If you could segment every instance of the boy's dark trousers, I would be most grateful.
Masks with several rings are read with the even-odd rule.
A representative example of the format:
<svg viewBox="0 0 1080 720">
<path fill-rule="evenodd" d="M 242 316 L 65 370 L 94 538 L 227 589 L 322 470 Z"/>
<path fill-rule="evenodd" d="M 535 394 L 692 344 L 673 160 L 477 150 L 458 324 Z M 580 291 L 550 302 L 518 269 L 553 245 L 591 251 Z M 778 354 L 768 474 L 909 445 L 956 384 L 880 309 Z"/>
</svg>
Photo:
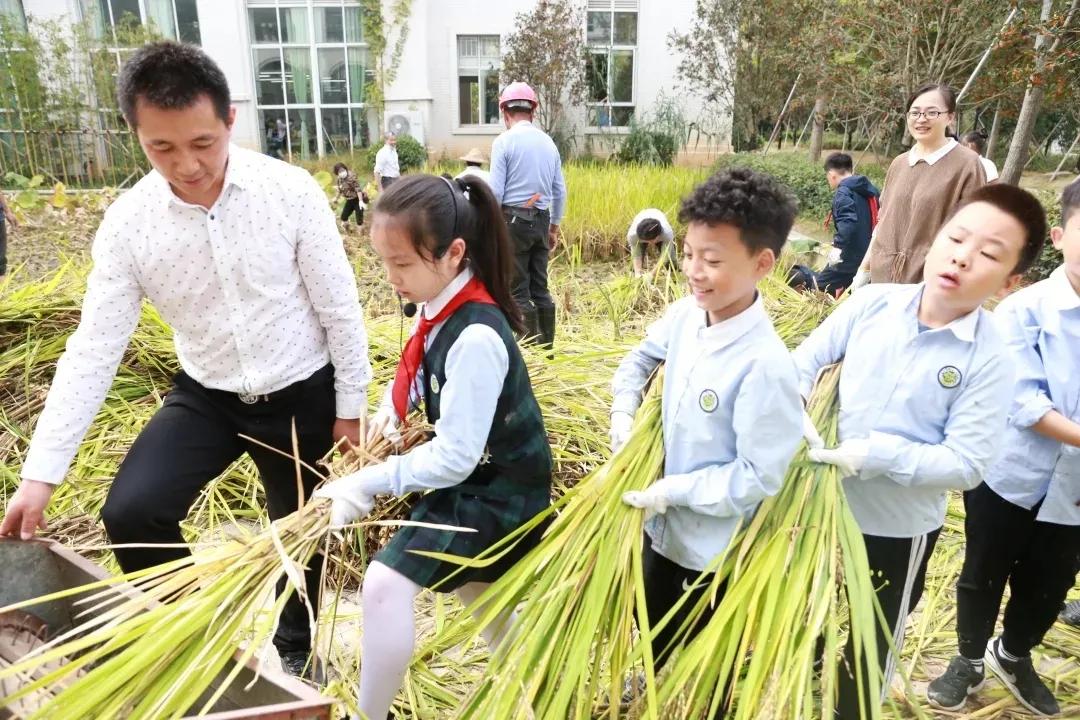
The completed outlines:
<svg viewBox="0 0 1080 720">
<path fill-rule="evenodd" d="M 102 518 L 112 543 L 184 543 L 179 526 L 202 489 L 246 452 L 258 468 L 265 492 L 270 519 L 282 518 L 298 508 L 296 463 L 289 457 L 282 456 L 239 437 L 241 433 L 292 455 L 291 432 L 294 418 L 300 458 L 312 467 L 331 448 L 336 411 L 332 368 L 329 364 L 306 379 L 248 405 L 235 394 L 203 387 L 181 371 L 161 407 L 139 434 L 119 468 L 102 509 Z M 310 629 L 306 607 L 294 592 L 283 609 L 274 641 L 279 653 L 311 650 Z M 128 573 L 189 555 L 187 547 L 133 547 L 114 550 L 122 569 Z M 324 559 L 318 554 L 304 574 L 313 609 L 319 608 L 318 588 Z M 302 478 L 305 500 L 320 478 L 305 469 Z"/>
<path fill-rule="evenodd" d="M 702 596 L 708 592 L 712 576 L 707 576 L 698 582 L 701 572 L 685 568 L 661 555 L 653 549 L 651 539 L 645 534 L 642 561 L 645 592 L 646 613 L 651 627 L 655 627 L 675 605 L 686 591 L 686 587 L 692 587 L 690 598 L 680 608 L 660 632 L 655 633 L 651 643 L 655 668 L 658 672 L 669 658 L 672 650 L 671 644 Z M 711 613 L 705 612 L 683 637 L 682 642 L 686 645 L 704 629 L 711 617 Z M 726 710 L 728 692 L 724 692 L 725 698 L 715 718 L 722 718 Z M 725 589 L 723 585 L 718 589 L 716 603 L 723 597 Z M 728 691 L 734 683 L 734 674 L 728 679 Z M 738 667 L 731 671 L 737 673 Z"/>
<path fill-rule="evenodd" d="M 1059 525 L 1036 520 L 1042 501 L 1029 510 L 1008 502 L 984 483 L 964 494 L 966 546 L 964 563 L 957 585 L 957 629 L 960 654 L 969 659 L 981 659 L 993 634 L 1006 582 L 1012 591 L 1004 613 L 1002 641 L 1005 651 L 1016 657 L 1025 657 L 1039 644 L 1056 619 L 1080 569 L 1080 526 Z"/>
<path fill-rule="evenodd" d="M 6 222 L 6 218 L 4 218 L 2 213 L 0 213 L 0 275 L 5 275 L 7 271 L 7 251 Z"/>
<path fill-rule="evenodd" d="M 893 643 L 899 652 L 907 617 L 922 597 L 928 564 L 940 532 L 940 528 L 930 533 L 912 538 L 897 538 L 867 535 L 863 536 L 877 597 L 884 615 L 889 623 Z M 839 672 L 836 718 L 843 720 L 857 720 L 861 719 L 858 686 L 854 673 L 855 665 L 855 652 L 853 643 L 850 638 L 844 649 L 844 656 Z M 889 638 L 878 625 L 876 667 L 885 669 L 888 682 L 895 660 L 890 651 Z M 864 691 L 863 700 L 868 710 L 882 702 L 883 697 L 873 697 Z M 864 659 L 863 677 L 867 677 L 869 672 Z"/>
<path fill-rule="evenodd" d="M 512 292 L 516 304 L 521 312 L 526 329 L 524 337 L 537 337 L 542 345 L 550 349 L 554 341 L 555 327 L 555 305 L 548 288 L 549 237 L 550 217 L 548 210 L 503 206 L 503 213 L 509 229 L 514 252 L 514 277 Z"/>
</svg>

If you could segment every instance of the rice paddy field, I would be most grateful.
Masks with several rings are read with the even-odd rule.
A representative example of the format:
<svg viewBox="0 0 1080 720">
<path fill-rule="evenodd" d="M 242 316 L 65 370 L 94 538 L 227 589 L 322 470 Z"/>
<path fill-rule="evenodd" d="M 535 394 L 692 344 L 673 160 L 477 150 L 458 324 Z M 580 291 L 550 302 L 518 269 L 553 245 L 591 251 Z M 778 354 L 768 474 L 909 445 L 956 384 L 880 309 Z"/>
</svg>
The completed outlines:
<svg viewBox="0 0 1080 720">
<path fill-rule="evenodd" d="M 641 207 L 658 207 L 674 218 L 680 197 L 707 174 L 700 169 L 569 166 L 566 173 L 570 198 L 564 241 L 553 262 L 551 283 L 559 305 L 559 327 L 553 360 L 527 349 L 527 359 L 556 459 L 556 496 L 561 497 L 606 463 L 610 378 L 620 358 L 669 301 L 683 294 L 678 274 L 661 275 L 650 281 L 631 278 L 625 242 L 626 225 Z M 41 410 L 56 361 L 76 324 L 89 261 L 89 244 L 101 215 L 99 209 L 45 207 L 22 217 L 22 227 L 9 235 L 9 275 L 0 284 L 0 508 L 17 488 L 19 470 L 36 417 Z M 168 327 L 148 304 L 114 383 L 50 509 L 49 535 L 113 570 L 117 569 L 97 517 L 111 478 L 137 433 L 159 406 L 177 366 Z M 886 718 L 1019 718 L 1028 716 L 993 679 L 959 713 L 934 712 L 924 702 L 922 690 L 955 653 L 955 583 L 963 557 L 963 508 L 954 496 L 943 534 L 932 559 L 924 598 L 911 619 L 902 652 L 905 678 L 895 678 Z M 483 678 L 488 655 L 471 622 L 451 597 L 422 594 L 417 654 L 394 709 L 395 717 L 427 719 L 482 716 L 463 712 Z M 360 628 L 356 588 L 367 558 L 389 535 L 388 528 L 371 528 L 351 555 L 339 558 L 320 622 L 321 647 L 332 671 L 327 693 L 349 703 L 356 685 Z M 211 547 L 225 537 L 259 527 L 264 498 L 252 463 L 240 460 L 202 493 L 188 517 L 184 534 L 197 547 Z M 391 378 L 407 329 L 364 232 L 353 229 L 342 235 L 355 269 L 368 324 L 375 378 L 372 402 Z M 1063 705 L 1062 718 L 1080 718 L 1080 631 L 1057 623 L 1036 652 L 1037 666 Z M 767 306 L 782 337 L 793 347 L 832 310 L 832 300 L 791 292 L 778 272 L 761 285 Z M 259 637 L 247 637 L 266 664 L 274 663 L 273 649 Z M 401 504 L 384 502 L 375 512 L 380 517 L 400 516 Z M 745 716 L 787 718 L 763 711 Z M 670 709 L 658 717 L 681 717 Z"/>
</svg>

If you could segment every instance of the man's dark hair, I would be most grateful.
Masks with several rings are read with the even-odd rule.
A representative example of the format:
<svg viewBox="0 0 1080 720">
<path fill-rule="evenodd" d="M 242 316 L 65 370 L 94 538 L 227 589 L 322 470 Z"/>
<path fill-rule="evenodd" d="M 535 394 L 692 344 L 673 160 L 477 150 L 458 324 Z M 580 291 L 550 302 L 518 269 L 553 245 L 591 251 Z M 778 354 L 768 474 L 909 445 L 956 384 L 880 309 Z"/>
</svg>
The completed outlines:
<svg viewBox="0 0 1080 720">
<path fill-rule="evenodd" d="M 697 187 L 683 201 L 678 218 L 684 224 L 701 223 L 711 226 L 729 224 L 739 228 L 741 241 L 752 254 L 768 247 L 778 258 L 793 226 L 798 204 L 791 192 L 772 176 L 745 168 L 735 168 L 718 172 Z"/>
<path fill-rule="evenodd" d="M 641 240 L 650 241 L 656 239 L 662 233 L 662 227 L 660 221 L 654 218 L 646 218 L 639 222 L 636 228 L 636 234 Z"/>
<path fill-rule="evenodd" d="M 961 137 L 961 142 L 965 144 L 970 144 L 975 146 L 975 150 L 981 155 L 986 155 L 986 145 L 988 137 L 985 132 L 978 130 L 974 130 L 966 133 Z"/>
<path fill-rule="evenodd" d="M 1073 215 L 1080 211 L 1080 179 L 1076 179 L 1063 189 L 1061 197 L 1061 226 L 1064 227 Z"/>
<path fill-rule="evenodd" d="M 208 96 L 213 105 L 215 113 L 223 122 L 228 122 L 231 96 L 225 76 L 211 58 L 197 46 L 171 41 L 162 41 L 148 44 L 138 49 L 122 67 L 118 81 L 118 98 L 120 109 L 131 128 L 136 128 L 136 105 L 139 99 L 155 107 L 165 109 L 183 109 L 191 106 L 203 95 Z"/>
<path fill-rule="evenodd" d="M 962 208 L 977 202 L 987 203 L 1014 218 L 1024 229 L 1025 237 L 1019 260 L 1013 272 L 1022 273 L 1028 270 L 1041 253 L 1047 234 L 1047 223 L 1044 209 L 1036 197 L 1029 192 L 1016 186 L 998 183 L 994 183 L 980 187 L 968 194 L 957 208 L 957 212 Z"/>
<path fill-rule="evenodd" d="M 845 173 L 852 173 L 854 169 L 854 165 L 852 157 L 848 154 L 840 152 L 836 152 L 829 155 L 825 160 L 824 167 L 826 171 L 833 170 Z"/>
</svg>

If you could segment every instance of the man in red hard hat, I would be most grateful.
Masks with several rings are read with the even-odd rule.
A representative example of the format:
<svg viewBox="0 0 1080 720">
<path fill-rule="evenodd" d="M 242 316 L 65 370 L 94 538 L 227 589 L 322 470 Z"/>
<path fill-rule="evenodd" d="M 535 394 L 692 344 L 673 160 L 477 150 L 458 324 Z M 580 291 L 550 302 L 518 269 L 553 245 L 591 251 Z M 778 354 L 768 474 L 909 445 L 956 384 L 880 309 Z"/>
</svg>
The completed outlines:
<svg viewBox="0 0 1080 720">
<path fill-rule="evenodd" d="M 551 350 L 555 333 L 555 306 L 548 288 L 548 263 L 550 251 L 555 247 L 566 203 L 566 191 L 558 149 L 548 135 L 532 123 L 539 102 L 533 89 L 524 82 L 513 82 L 505 88 L 500 97 L 500 107 L 506 129 L 492 145 L 490 185 L 503 210 L 514 245 L 515 263 L 514 298 L 522 313 L 526 327 L 525 336 Z"/>
</svg>

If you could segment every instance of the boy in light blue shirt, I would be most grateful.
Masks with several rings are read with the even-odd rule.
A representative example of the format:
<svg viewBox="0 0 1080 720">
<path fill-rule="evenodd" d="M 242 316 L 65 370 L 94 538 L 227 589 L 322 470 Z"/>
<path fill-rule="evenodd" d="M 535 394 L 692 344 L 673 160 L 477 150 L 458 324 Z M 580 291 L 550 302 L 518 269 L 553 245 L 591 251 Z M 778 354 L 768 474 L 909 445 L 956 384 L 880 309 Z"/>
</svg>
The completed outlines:
<svg viewBox="0 0 1080 720">
<path fill-rule="evenodd" d="M 666 454 L 664 477 L 643 491 L 626 493 L 623 501 L 654 514 L 647 522 L 643 559 L 647 617 L 655 627 L 716 556 L 725 550 L 741 520 L 751 516 L 762 499 L 777 493 L 801 437 L 803 411 L 794 365 L 767 314 L 756 285 L 773 268 L 793 224 L 796 208 L 790 193 L 772 177 L 744 169 L 719 172 L 684 198 L 678 219 L 689 226 L 683 244 L 683 267 L 692 295 L 670 305 L 663 317 L 651 326 L 644 341 L 624 358 L 614 377 L 611 434 L 614 451 L 626 441 L 646 383 L 659 364 L 666 363 L 661 413 Z M 654 656 L 661 666 L 667 659 L 668 645 L 704 587 L 699 583 L 693 597 L 652 641 Z M 708 620 L 704 617 L 690 634 L 698 632 Z"/>
<path fill-rule="evenodd" d="M 989 297 L 1013 287 L 1040 252 L 1046 231 L 1045 216 L 1036 198 L 1013 186 L 991 185 L 975 190 L 938 233 L 928 253 L 921 285 L 871 285 L 844 302 L 794 353 L 802 394 L 806 397 L 820 369 L 841 359 L 839 447 L 826 450 L 813 430 L 809 434 L 811 459 L 836 465 L 844 476 L 844 491 L 863 534 L 879 600 L 897 648 L 901 647 L 906 617 L 921 597 L 927 564 L 945 517 L 948 490 L 975 488 L 995 456 L 1009 402 L 1014 372 L 1005 345 L 989 313 L 980 308 Z M 854 648 L 849 643 L 841 673 L 837 718 L 857 720 L 884 698 L 860 697 L 852 672 L 855 666 Z M 879 667 L 885 671 L 884 694 L 894 664 L 884 632 L 878 640 Z"/>
<path fill-rule="evenodd" d="M 1059 713 L 1059 704 L 1034 669 L 1030 654 L 1052 625 L 1080 569 L 1080 373 L 1076 364 L 1080 353 L 1080 184 L 1077 180 L 1062 194 L 1062 226 L 1051 229 L 1052 241 L 1066 261 L 1047 278 L 1006 298 L 994 312 L 1018 371 L 1006 430 L 1000 442 L 1004 452 L 987 472 L 984 484 L 965 494 L 965 560 L 957 586 L 957 628 L 959 651 L 944 674 L 929 684 L 927 695 L 932 706 L 958 711 L 984 681 L 984 661 L 1024 706 L 1040 717 Z M 1012 590 L 1004 615 L 1002 636 L 991 641 L 1006 582 Z"/>
</svg>

